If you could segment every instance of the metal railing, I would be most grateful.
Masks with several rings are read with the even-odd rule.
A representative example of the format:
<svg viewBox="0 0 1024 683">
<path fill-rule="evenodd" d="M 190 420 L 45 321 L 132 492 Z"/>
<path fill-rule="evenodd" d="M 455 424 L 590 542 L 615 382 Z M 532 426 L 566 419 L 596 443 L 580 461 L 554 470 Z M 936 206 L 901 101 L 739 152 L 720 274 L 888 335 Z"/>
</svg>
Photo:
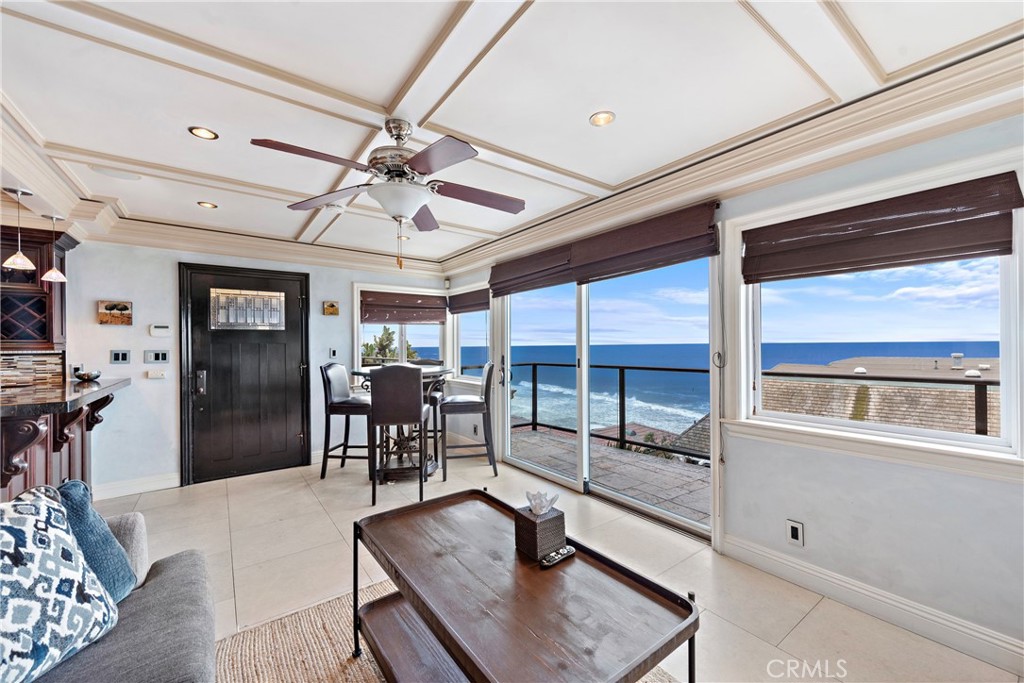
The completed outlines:
<svg viewBox="0 0 1024 683">
<path fill-rule="evenodd" d="M 762 371 L 761 377 L 807 380 L 842 380 L 846 383 L 858 385 L 880 385 L 889 383 L 900 384 L 933 385 L 955 385 L 974 388 L 974 401 L 975 433 L 979 435 L 988 435 L 988 388 L 1000 386 L 1000 380 L 981 378 L 917 377 L 892 375 L 870 377 L 864 376 L 852 376 L 848 373 L 820 373 L 810 374 L 791 371 Z"/>
<path fill-rule="evenodd" d="M 617 433 L 615 437 L 591 430 L 589 434 L 590 438 L 608 440 L 621 450 L 630 446 L 659 451 L 705 460 L 709 458 L 709 454 L 676 445 L 641 441 L 630 439 L 627 431 L 626 376 L 627 371 L 710 374 L 708 369 L 591 364 L 590 370 L 617 370 Z M 537 431 L 539 427 L 576 434 L 578 430 L 574 428 L 545 423 L 538 420 L 538 367 L 569 368 L 575 369 L 577 365 L 570 363 L 531 362 L 511 363 L 511 368 L 520 367 L 530 367 L 532 392 L 530 417 L 529 421 L 512 424 L 510 428 L 530 427 L 532 431 Z"/>
</svg>

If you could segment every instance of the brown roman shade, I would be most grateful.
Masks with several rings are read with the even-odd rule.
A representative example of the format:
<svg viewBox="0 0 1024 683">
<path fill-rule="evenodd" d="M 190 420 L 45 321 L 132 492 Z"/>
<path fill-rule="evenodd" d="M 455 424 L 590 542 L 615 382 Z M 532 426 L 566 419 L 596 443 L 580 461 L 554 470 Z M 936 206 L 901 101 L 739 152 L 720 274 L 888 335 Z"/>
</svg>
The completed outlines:
<svg viewBox="0 0 1024 683">
<path fill-rule="evenodd" d="M 572 282 L 574 278 L 570 266 L 570 245 L 563 245 L 523 257 L 496 264 L 492 267 L 489 284 L 493 296 L 498 297 L 525 291 Z"/>
<path fill-rule="evenodd" d="M 719 254 L 719 239 L 717 227 L 714 223 L 714 213 L 718 205 L 717 201 L 709 201 L 578 241 L 571 245 L 570 266 L 575 280 L 582 284 L 662 267 Z"/>
<path fill-rule="evenodd" d="M 451 314 L 456 314 L 483 311 L 489 310 L 490 304 L 490 293 L 488 289 L 482 289 L 454 295 L 448 297 L 448 309 Z"/>
<path fill-rule="evenodd" d="M 366 323 L 413 324 L 444 323 L 446 318 L 446 297 L 442 296 L 410 293 L 378 292 L 363 290 L 361 294 L 361 322 Z"/>
<path fill-rule="evenodd" d="M 1015 172 L 1000 174 L 760 228 L 744 232 L 743 276 L 746 284 L 847 272 L 853 272 L 953 260 L 1010 254 L 1012 250 L 1012 210 L 1024 206 L 1024 200 Z"/>
</svg>

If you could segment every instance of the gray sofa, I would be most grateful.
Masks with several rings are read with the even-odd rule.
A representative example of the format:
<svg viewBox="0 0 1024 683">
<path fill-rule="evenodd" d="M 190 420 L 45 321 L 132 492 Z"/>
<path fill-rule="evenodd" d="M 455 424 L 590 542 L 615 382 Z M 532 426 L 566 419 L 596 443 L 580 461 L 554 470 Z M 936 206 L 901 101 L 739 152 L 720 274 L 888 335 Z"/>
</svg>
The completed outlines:
<svg viewBox="0 0 1024 683">
<path fill-rule="evenodd" d="M 119 542 L 127 552 L 138 579 L 137 587 L 119 605 L 118 622 L 110 632 L 37 679 L 41 683 L 213 683 L 215 679 L 215 617 L 211 585 L 204 557 L 199 551 L 188 550 L 149 564 L 145 522 L 140 512 L 109 518 L 108 524 Z"/>
</svg>

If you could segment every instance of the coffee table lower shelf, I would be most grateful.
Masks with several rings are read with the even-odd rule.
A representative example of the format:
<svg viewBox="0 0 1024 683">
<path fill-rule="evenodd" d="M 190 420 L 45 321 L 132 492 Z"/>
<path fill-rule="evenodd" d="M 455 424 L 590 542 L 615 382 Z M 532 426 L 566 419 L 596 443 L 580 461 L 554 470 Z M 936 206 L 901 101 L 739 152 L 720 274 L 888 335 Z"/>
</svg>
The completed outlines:
<svg viewBox="0 0 1024 683">
<path fill-rule="evenodd" d="M 359 609 L 360 631 L 388 683 L 421 683 L 425 681 L 442 681 L 453 683 L 469 682 L 470 680 L 410 604 L 401 594 L 396 592 L 363 605 Z"/>
</svg>

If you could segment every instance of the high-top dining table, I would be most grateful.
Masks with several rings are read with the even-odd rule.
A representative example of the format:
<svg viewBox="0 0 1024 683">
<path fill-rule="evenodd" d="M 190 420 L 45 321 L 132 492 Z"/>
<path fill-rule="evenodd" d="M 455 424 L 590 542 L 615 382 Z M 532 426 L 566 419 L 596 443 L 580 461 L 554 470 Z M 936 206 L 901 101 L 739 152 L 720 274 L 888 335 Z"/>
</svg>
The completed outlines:
<svg viewBox="0 0 1024 683">
<path fill-rule="evenodd" d="M 446 377 L 454 372 L 452 368 L 430 365 L 416 365 L 421 368 L 424 382 L 424 395 L 440 390 L 444 387 Z M 386 468 L 381 471 L 383 479 L 406 479 L 417 475 L 406 468 L 394 469 Z M 372 394 L 372 384 L 370 380 L 372 368 L 365 369 L 353 369 L 350 374 L 361 379 L 361 387 Z M 438 453 L 428 453 L 427 472 L 428 476 L 438 468 Z"/>
</svg>

